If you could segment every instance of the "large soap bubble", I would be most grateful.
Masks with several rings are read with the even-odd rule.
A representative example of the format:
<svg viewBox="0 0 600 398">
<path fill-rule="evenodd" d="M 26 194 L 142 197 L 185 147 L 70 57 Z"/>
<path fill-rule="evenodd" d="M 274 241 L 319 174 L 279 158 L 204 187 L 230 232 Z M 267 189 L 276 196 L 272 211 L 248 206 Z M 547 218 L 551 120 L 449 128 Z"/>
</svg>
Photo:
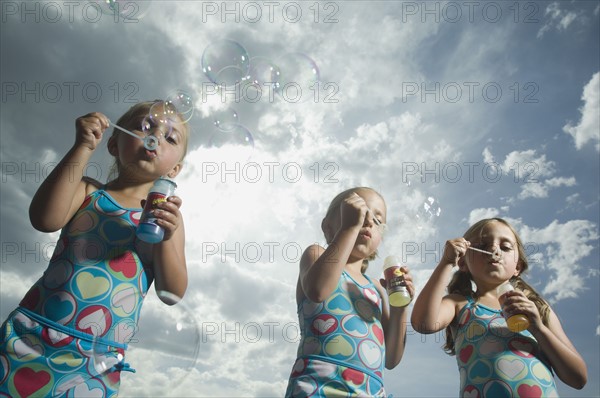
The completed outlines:
<svg viewBox="0 0 600 398">
<path fill-rule="evenodd" d="M 210 81 L 220 86 L 233 87 L 240 84 L 248 79 L 249 67 L 249 57 L 245 48 L 240 44 L 232 40 L 220 40 L 210 45 L 204 50 L 201 61 L 203 71 Z"/>
</svg>

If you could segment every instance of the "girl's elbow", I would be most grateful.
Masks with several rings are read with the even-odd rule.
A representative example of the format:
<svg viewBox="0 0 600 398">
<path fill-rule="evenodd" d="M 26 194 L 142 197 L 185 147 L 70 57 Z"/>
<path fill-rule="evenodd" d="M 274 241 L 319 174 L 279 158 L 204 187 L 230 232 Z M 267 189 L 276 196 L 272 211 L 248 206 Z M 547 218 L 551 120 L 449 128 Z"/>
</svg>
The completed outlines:
<svg viewBox="0 0 600 398">
<path fill-rule="evenodd" d="M 315 303 L 321 303 L 325 301 L 327 299 L 328 295 L 326 295 L 321 291 L 317 289 L 309 289 L 309 290 L 305 292 L 306 297 L 311 301 Z"/>
<path fill-rule="evenodd" d="M 571 385 L 571 387 L 576 388 L 574 389 L 580 390 L 584 388 L 587 383 L 587 372 L 585 372 L 577 377 L 573 382 Z"/>
<path fill-rule="evenodd" d="M 386 360 L 385 367 L 388 370 L 393 370 L 400 362 L 400 358 L 397 360 L 393 360 L 395 361 L 390 360 Z"/>
<path fill-rule="evenodd" d="M 413 329 L 417 332 L 423 334 L 427 334 L 435 332 L 429 329 L 426 325 L 419 317 L 415 317 L 413 311 L 413 316 L 411 316 L 411 325 Z"/>
<path fill-rule="evenodd" d="M 61 229 L 66 224 L 59 220 L 53 219 L 47 215 L 40 214 L 34 209 L 30 208 L 29 216 L 30 222 L 33 228 L 40 232 L 46 233 L 50 233 L 55 232 Z"/>
<path fill-rule="evenodd" d="M 40 222 L 34 221 L 32 219 L 31 224 L 33 228 L 40 232 L 45 233 L 52 233 L 57 231 L 61 229 L 63 227 L 54 225 L 47 223 Z"/>
<path fill-rule="evenodd" d="M 186 291 L 186 287 L 184 287 L 168 290 L 163 290 L 157 291 L 157 295 L 162 302 L 167 305 L 171 306 L 176 304 L 183 299 Z"/>
<path fill-rule="evenodd" d="M 325 301 L 330 295 L 332 291 L 322 286 L 318 286 L 317 284 L 311 283 L 306 283 L 302 285 L 302 289 L 306 298 L 315 303 L 321 303 Z"/>
</svg>

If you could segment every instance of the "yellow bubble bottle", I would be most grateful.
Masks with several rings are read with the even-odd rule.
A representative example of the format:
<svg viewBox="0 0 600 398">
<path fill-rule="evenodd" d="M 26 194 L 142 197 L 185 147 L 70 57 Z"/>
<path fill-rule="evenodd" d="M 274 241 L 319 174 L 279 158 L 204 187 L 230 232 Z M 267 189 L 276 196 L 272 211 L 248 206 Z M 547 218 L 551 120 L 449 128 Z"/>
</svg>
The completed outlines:
<svg viewBox="0 0 600 398">
<path fill-rule="evenodd" d="M 387 283 L 387 289 L 390 305 L 396 307 L 403 307 L 409 304 L 412 299 L 408 291 L 404 278 L 404 274 L 400 268 L 400 260 L 395 256 L 389 256 L 385 258 L 383 268 L 384 276 Z"/>
<path fill-rule="evenodd" d="M 516 314 L 507 318 L 506 321 L 508 328 L 513 332 L 520 332 L 525 330 L 529 327 L 530 323 L 528 317 L 523 314 Z M 497 288 L 497 292 L 499 301 L 502 307 L 504 306 L 504 294 L 515 289 L 510 282 L 506 282 Z"/>
</svg>

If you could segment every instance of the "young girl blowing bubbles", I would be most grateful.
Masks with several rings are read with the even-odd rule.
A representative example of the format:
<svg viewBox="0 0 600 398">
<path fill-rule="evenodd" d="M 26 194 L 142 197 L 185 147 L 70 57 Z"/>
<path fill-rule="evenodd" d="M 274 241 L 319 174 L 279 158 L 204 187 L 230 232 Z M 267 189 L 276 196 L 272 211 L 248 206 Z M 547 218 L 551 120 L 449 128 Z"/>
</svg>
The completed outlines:
<svg viewBox="0 0 600 398">
<path fill-rule="evenodd" d="M 399 363 L 403 355 L 406 332 L 406 307 L 389 309 L 385 290 L 378 281 L 372 281 L 365 273 L 369 260 L 373 259 L 382 240 L 382 229 L 385 225 L 386 207 L 384 200 L 377 192 L 369 188 L 353 188 L 341 193 L 333 199 L 322 223 L 322 228 L 328 245 L 326 249 L 318 245 L 310 245 L 302 255 L 296 295 L 301 335 L 297 358 L 290 377 L 285 397 L 330 396 L 362 396 L 385 397 L 383 382 L 383 366 L 391 370 Z M 412 279 L 406 267 L 402 267 L 410 295 L 414 294 Z"/>
<path fill-rule="evenodd" d="M 515 231 L 503 218 L 482 219 L 468 229 L 463 238 L 447 240 L 442 258 L 414 304 L 411 320 L 414 329 L 425 334 L 437 332 L 446 328 L 447 340 L 445 348 L 449 354 L 456 355 L 460 376 L 460 397 L 558 397 L 553 372 L 565 383 L 577 389 L 583 388 L 587 379 L 586 365 L 566 335 L 557 316 L 535 290 L 521 279 L 521 275 L 528 267 L 523 244 Z M 529 321 L 528 329 L 519 332 L 510 331 L 502 312 L 507 318 L 520 314 L 525 315 Z M 516 286 L 516 290 L 501 294 L 498 288 L 508 281 Z M 454 266 L 459 266 L 448 286 L 448 294 L 444 296 L 445 284 L 450 277 Z"/>
<path fill-rule="evenodd" d="M 108 152 L 115 157 L 118 176 L 105 185 L 83 176 L 83 172 L 102 139 L 110 120 L 102 113 L 91 113 L 77 119 L 75 144 L 39 188 L 30 206 L 30 219 L 35 228 L 44 232 L 62 231 L 48 268 L 21 301 L 19 307 L 10 314 L 0 330 L 0 396 L 87 396 L 92 393 L 96 397 L 117 396 L 120 380 L 120 371 L 129 367 L 123 361 L 126 344 L 135 332 L 143 300 L 153 280 L 157 291 L 168 292 L 160 298 L 168 304 L 174 304 L 168 297 L 183 297 L 187 284 L 183 220 L 179 209 L 182 203 L 180 198 L 172 195 L 153 212 L 157 222 L 164 230 L 164 240 L 156 244 L 149 244 L 136 239 L 135 231 L 142 210 L 139 205 L 146 197 L 155 180 L 162 176 L 173 178 L 180 172 L 188 141 L 188 127 L 172 112 L 169 118 L 147 119 L 151 107 L 156 104 L 163 109 L 166 105 L 160 101 L 136 104 L 117 121 L 117 125 L 139 135 L 152 134 L 159 140 L 154 150 L 147 150 L 141 140 L 115 129 L 108 141 Z M 98 367 L 97 347 L 104 357 L 113 357 L 110 368 Z M 147 128 L 145 133 L 140 129 L 145 118 Z"/>
</svg>

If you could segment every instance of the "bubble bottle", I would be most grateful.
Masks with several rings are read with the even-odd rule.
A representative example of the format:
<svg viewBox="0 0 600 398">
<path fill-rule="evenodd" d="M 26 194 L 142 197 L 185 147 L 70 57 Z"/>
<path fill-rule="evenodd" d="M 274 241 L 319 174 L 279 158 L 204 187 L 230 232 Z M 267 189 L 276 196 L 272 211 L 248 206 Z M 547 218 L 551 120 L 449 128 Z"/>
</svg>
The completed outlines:
<svg viewBox="0 0 600 398">
<path fill-rule="evenodd" d="M 390 305 L 396 307 L 403 307 L 409 304 L 412 299 L 408 291 L 404 278 L 404 274 L 400 268 L 400 262 L 397 256 L 389 256 L 385 258 L 383 268 L 384 276 L 387 283 L 387 291 L 389 298 Z"/>
<path fill-rule="evenodd" d="M 163 228 L 156 224 L 156 219 L 151 212 L 156 208 L 159 203 L 166 202 L 167 198 L 174 193 L 176 186 L 175 182 L 167 178 L 162 177 L 157 180 L 154 183 L 148 194 L 145 204 L 136 232 L 137 237 L 141 240 L 152 244 L 161 242 L 164 236 L 164 232 Z"/>
<path fill-rule="evenodd" d="M 529 320 L 527 316 L 523 314 L 516 314 L 507 318 L 506 320 L 508 328 L 513 332 L 517 333 L 526 330 L 529 326 Z M 497 287 L 497 292 L 499 301 L 502 307 L 504 307 L 505 293 L 515 290 L 512 284 L 508 281 Z"/>
</svg>

